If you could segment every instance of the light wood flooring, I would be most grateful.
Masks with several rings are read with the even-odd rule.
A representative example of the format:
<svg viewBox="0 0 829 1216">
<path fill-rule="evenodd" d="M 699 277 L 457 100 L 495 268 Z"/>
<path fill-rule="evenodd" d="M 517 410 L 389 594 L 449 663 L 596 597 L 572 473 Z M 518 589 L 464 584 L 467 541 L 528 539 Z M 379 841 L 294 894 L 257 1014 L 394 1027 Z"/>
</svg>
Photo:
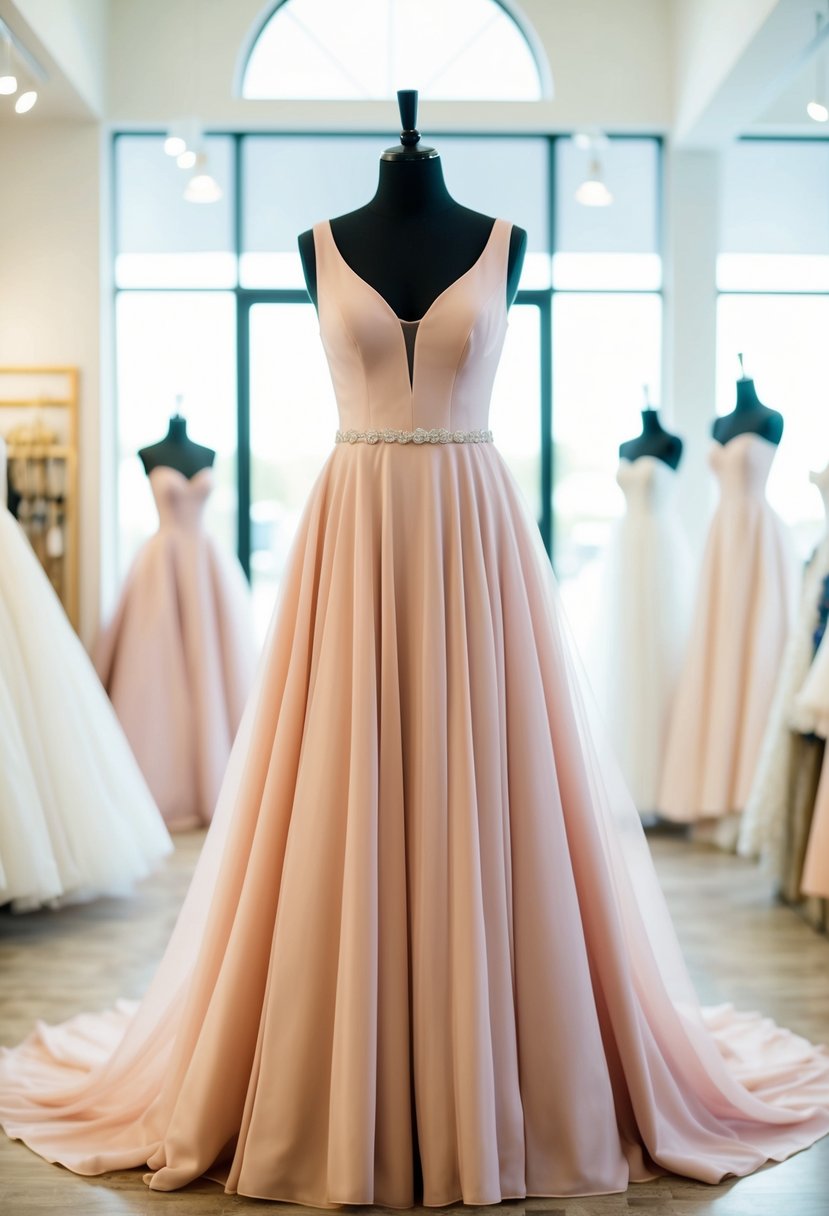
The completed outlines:
<svg viewBox="0 0 829 1216">
<path fill-rule="evenodd" d="M 731 1000 L 739 1007 L 761 1010 L 815 1041 L 829 1042 L 829 940 L 814 933 L 792 911 L 769 902 L 762 880 L 750 863 L 677 838 L 651 837 L 658 868 L 700 996 L 706 1004 Z M 0 1043 L 15 1043 L 27 1032 L 36 1017 L 56 1021 L 81 1010 L 107 1006 L 116 996 L 140 996 L 167 939 L 201 842 L 200 834 L 180 837 L 176 858 L 131 901 L 106 901 L 75 908 L 20 917 L 0 914 Z M 767 1167 L 749 1178 L 712 1187 L 672 1178 L 632 1187 L 625 1195 L 577 1200 L 544 1199 L 505 1203 L 496 1210 L 510 1214 L 531 1211 L 556 1216 L 605 1216 L 641 1212 L 643 1216 L 829 1216 L 829 1138 L 780 1165 Z M 125 1213 L 173 1216 L 225 1216 L 254 1209 L 285 1212 L 288 1206 L 229 1196 L 212 1183 L 199 1183 L 173 1194 L 149 1193 L 136 1170 L 85 1180 L 44 1162 L 25 1148 L 0 1136 L 0 1213 L 4 1216 L 32 1216 L 36 1213 L 82 1213 L 86 1216 L 120 1216 Z M 289 1209 L 307 1216 L 308 1208 Z"/>
</svg>

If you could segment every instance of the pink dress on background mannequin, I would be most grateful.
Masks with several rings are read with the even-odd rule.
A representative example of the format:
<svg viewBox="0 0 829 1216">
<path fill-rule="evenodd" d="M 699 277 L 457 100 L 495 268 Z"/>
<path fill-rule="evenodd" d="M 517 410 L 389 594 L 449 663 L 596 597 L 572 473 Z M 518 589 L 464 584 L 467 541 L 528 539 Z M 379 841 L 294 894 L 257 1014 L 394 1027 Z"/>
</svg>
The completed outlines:
<svg viewBox="0 0 829 1216">
<path fill-rule="evenodd" d="M 793 621 L 798 571 L 786 529 L 765 498 L 765 486 L 777 447 L 755 433 L 745 433 L 711 448 L 711 464 L 719 481 L 721 498 L 710 528 L 698 588 L 695 613 L 671 715 L 659 793 L 659 809 L 667 818 L 681 822 L 722 819 L 722 833 L 714 837 L 721 845 L 735 846 L 740 813 L 748 798 L 777 681 L 782 654 Z"/>
<path fill-rule="evenodd" d="M 402 325 L 387 302 L 342 260 L 328 224 L 315 226 L 320 329 L 338 400 L 341 433 L 310 494 L 291 552 L 275 615 L 214 818 L 174 935 L 148 993 L 135 1011 L 83 1016 L 32 1037 L 0 1058 L 0 1121 L 44 1157 L 87 1175 L 148 1163 L 151 1188 L 171 1191 L 206 1173 L 232 1192 L 319 1206 L 362 1203 L 405 1208 L 421 1196 L 427 1205 L 496 1203 L 507 1196 L 604 1194 L 669 1170 L 712 1182 L 792 1154 L 829 1130 L 829 1058 L 823 1049 L 729 1006 L 701 1012 L 684 968 L 636 811 L 585 698 L 539 532 L 487 429 L 490 392 L 505 337 L 509 223 L 498 219 L 478 261 L 440 294 L 417 324 L 411 382 Z"/>
<path fill-rule="evenodd" d="M 159 531 L 140 550 L 128 575 L 113 620 L 99 640 L 95 658 L 97 668 L 159 809 L 171 829 L 181 831 L 210 821 L 253 675 L 256 655 L 247 586 L 238 564 L 227 558 L 203 527 L 203 511 L 214 481 L 213 469 L 205 468 L 189 479 L 171 467 L 152 468 L 149 478 L 160 519 Z"/>
</svg>

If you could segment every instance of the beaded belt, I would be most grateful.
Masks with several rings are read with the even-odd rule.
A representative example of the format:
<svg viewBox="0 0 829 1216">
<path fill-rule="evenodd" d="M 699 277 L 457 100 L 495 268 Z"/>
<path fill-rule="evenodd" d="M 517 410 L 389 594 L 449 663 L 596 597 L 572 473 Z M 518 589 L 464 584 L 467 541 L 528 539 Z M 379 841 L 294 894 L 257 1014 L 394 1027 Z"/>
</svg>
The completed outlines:
<svg viewBox="0 0 829 1216">
<path fill-rule="evenodd" d="M 444 444 L 449 443 L 485 443 L 493 441 L 492 430 L 450 430 L 443 428 L 428 429 L 418 428 L 412 430 L 383 429 L 362 431 L 354 430 L 336 430 L 335 443 L 361 443 L 376 444 L 381 442 L 386 443 Z"/>
</svg>

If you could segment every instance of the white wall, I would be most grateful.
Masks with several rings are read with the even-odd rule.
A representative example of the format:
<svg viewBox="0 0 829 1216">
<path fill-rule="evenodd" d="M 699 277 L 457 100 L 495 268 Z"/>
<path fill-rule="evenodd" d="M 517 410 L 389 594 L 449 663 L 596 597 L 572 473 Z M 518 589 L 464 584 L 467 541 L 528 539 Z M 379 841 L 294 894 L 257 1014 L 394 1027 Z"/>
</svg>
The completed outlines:
<svg viewBox="0 0 829 1216">
<path fill-rule="evenodd" d="M 738 61 L 755 34 L 781 0 L 674 0 L 674 37 L 673 52 L 676 101 L 676 126 L 681 130 L 690 128 Z"/>
<path fill-rule="evenodd" d="M 100 441 L 100 325 L 101 311 L 100 203 L 101 131 L 97 124 L 62 123 L 31 125 L 12 123 L 0 126 L 0 163 L 3 173 L 3 187 L 0 191 L 0 364 L 47 364 L 78 365 L 81 371 L 80 460 L 81 634 L 89 643 L 98 619 L 101 503 L 99 491 Z"/>
<path fill-rule="evenodd" d="M 245 102 L 231 95 L 242 47 L 267 6 L 260 0 L 197 0 L 201 17 L 197 32 L 192 26 L 193 0 L 112 0 L 109 117 L 113 123 L 143 125 L 162 124 L 197 107 L 206 124 L 217 128 L 240 127 L 359 129 L 397 126 L 393 102 Z M 526 0 L 511 7 L 530 22 L 546 49 L 555 82 L 555 99 L 549 102 L 501 104 L 423 103 L 421 127 L 436 130 L 460 124 L 471 128 L 555 130 L 594 122 L 614 130 L 665 130 L 670 122 L 673 103 L 671 85 L 671 8 L 669 0 Z"/>
</svg>

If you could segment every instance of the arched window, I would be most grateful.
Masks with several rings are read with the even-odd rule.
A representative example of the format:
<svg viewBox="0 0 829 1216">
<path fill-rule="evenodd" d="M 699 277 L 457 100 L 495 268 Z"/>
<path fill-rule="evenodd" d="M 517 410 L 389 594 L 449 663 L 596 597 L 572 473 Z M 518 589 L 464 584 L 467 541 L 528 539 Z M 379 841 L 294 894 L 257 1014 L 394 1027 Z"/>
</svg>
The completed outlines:
<svg viewBox="0 0 829 1216">
<path fill-rule="evenodd" d="M 394 97 L 398 88 L 417 88 L 422 99 L 538 100 L 551 94 L 548 72 L 518 22 L 500 0 L 361 0 L 357 6 L 338 0 L 282 0 L 256 33 L 243 71 L 241 96 L 251 99 L 381 99 Z"/>
</svg>

